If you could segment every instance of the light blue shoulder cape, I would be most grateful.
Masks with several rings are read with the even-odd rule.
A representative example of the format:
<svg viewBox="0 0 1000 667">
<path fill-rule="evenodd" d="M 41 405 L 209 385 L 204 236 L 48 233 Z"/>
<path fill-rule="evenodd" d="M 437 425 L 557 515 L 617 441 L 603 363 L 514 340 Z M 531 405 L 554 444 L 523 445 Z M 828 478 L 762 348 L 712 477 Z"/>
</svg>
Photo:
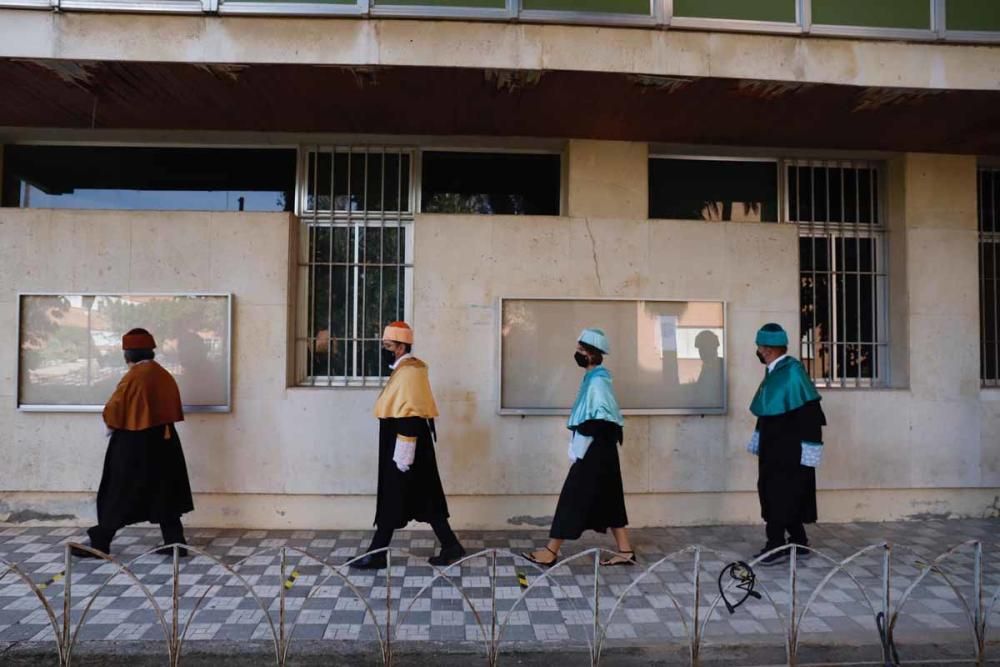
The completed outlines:
<svg viewBox="0 0 1000 667">
<path fill-rule="evenodd" d="M 761 383 L 750 405 L 750 410 L 756 417 L 774 416 L 786 413 L 801 407 L 807 403 L 821 398 L 801 362 L 793 357 L 786 357 L 779 362 L 771 372 L 767 374 Z"/>
<path fill-rule="evenodd" d="M 598 366 L 589 370 L 584 376 L 570 415 L 567 426 L 572 429 L 589 420 L 606 420 L 624 427 L 624 421 L 617 401 L 613 392 L 612 377 L 609 371 L 602 366 Z"/>
</svg>

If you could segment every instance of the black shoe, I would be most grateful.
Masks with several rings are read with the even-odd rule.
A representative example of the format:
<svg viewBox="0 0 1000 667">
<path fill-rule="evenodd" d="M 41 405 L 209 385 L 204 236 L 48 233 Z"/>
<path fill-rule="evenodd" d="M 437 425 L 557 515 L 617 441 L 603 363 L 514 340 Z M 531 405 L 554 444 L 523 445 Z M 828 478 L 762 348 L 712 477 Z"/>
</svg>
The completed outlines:
<svg viewBox="0 0 1000 667">
<path fill-rule="evenodd" d="M 161 546 L 156 549 L 155 553 L 159 555 L 166 556 L 173 556 L 173 546 Z M 189 553 L 187 549 L 181 546 L 178 550 L 179 557 L 184 558 L 188 557 Z"/>
<path fill-rule="evenodd" d="M 456 562 L 465 556 L 467 551 L 459 544 L 447 548 L 442 547 L 438 555 L 430 557 L 428 561 L 432 566 L 442 567 L 450 565 Z"/>
<path fill-rule="evenodd" d="M 379 570 L 387 568 L 387 560 L 384 551 L 379 553 L 366 555 L 350 564 L 351 569 L 368 570 Z"/>
<path fill-rule="evenodd" d="M 790 561 L 789 550 L 786 549 L 766 556 L 757 562 L 757 566 L 764 567 L 770 567 L 779 565 Z M 761 551 L 754 555 L 754 560 L 778 547 L 765 546 Z"/>
<path fill-rule="evenodd" d="M 813 553 L 808 547 L 809 547 L 808 543 L 804 544 L 800 544 L 789 541 L 788 544 L 790 545 L 795 544 L 798 548 L 796 551 L 796 557 L 797 561 L 803 561 L 808 559 L 812 557 Z M 789 550 L 789 558 L 792 550 Z"/>
<path fill-rule="evenodd" d="M 70 547 L 71 556 L 83 559 L 101 559 L 101 557 L 95 554 L 76 547 Z M 99 551 L 101 550 L 89 544 L 84 545 Z M 108 553 L 107 551 L 102 553 Z"/>
</svg>

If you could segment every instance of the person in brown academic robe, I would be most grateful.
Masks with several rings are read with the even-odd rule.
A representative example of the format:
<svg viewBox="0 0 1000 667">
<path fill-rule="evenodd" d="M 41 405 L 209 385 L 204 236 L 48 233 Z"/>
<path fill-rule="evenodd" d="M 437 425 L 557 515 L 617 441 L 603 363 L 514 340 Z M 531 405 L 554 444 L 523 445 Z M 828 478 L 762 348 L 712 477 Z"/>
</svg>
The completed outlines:
<svg viewBox="0 0 1000 667">
<path fill-rule="evenodd" d="M 116 531 L 125 526 L 146 521 L 159 524 L 165 545 L 186 543 L 180 516 L 194 509 L 184 455 L 174 423 L 184 420 L 179 390 L 172 374 L 154 361 L 155 340 L 146 329 L 132 329 L 123 336 L 124 357 L 129 368 L 103 410 L 103 418 L 110 436 L 97 498 L 98 524 L 88 530 L 91 548 L 108 554 Z M 73 554 L 80 557 L 93 557 L 89 553 L 74 548 Z M 170 554 L 172 550 L 165 548 L 158 553 Z"/>
<path fill-rule="evenodd" d="M 393 371 L 376 402 L 375 415 L 379 420 L 378 484 L 375 523 L 377 530 L 368 549 L 369 552 L 389 546 L 394 531 L 404 527 L 412 520 L 429 523 L 442 546 L 439 554 L 428 559 L 432 565 L 446 566 L 462 558 L 466 553 L 448 522 L 449 512 L 438 470 L 434 449 L 435 432 L 434 419 L 439 414 L 430 387 L 427 364 L 411 355 L 413 332 L 405 322 L 395 322 L 386 327 L 383 336 L 383 358 Z M 369 570 L 386 568 L 386 552 L 367 555 L 352 564 L 356 568 Z"/>
</svg>

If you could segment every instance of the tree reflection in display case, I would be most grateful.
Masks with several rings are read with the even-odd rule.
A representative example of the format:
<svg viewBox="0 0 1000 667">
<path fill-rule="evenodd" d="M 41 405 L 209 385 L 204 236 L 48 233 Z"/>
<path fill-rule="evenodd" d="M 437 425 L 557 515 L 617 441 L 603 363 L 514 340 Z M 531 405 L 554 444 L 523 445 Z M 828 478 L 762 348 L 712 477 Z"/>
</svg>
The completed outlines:
<svg viewBox="0 0 1000 667">
<path fill-rule="evenodd" d="M 121 336 L 130 329 L 140 327 L 148 329 L 157 341 L 156 360 L 174 375 L 178 383 L 185 409 L 189 411 L 228 411 L 230 407 L 231 298 L 229 294 L 180 295 L 22 294 L 19 301 L 18 408 L 24 410 L 74 411 L 100 410 L 127 369 L 121 351 Z"/>
</svg>

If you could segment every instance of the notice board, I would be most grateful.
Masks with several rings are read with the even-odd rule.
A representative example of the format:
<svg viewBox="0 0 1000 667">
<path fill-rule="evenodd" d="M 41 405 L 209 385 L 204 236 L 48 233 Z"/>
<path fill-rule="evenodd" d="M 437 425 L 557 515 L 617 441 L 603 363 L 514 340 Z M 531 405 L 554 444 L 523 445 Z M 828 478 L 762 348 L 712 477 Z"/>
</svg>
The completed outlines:
<svg viewBox="0 0 1000 667">
<path fill-rule="evenodd" d="M 100 411 L 127 369 L 121 347 L 121 336 L 131 328 L 141 327 L 150 331 L 156 341 L 156 361 L 172 373 L 178 383 L 185 410 L 191 412 L 226 412 L 230 410 L 231 329 L 231 294 L 159 294 L 153 295 L 101 294 L 20 294 L 19 299 L 18 408 L 25 411 Z"/>
<path fill-rule="evenodd" d="M 499 301 L 499 413 L 504 414 L 568 414 L 575 397 L 583 372 L 573 360 L 577 338 L 584 327 L 602 328 L 610 339 L 611 354 L 605 357 L 604 365 L 612 374 L 618 400 L 625 414 L 723 414 L 726 410 L 726 331 L 725 302 L 719 301 L 608 299 L 506 298 Z"/>
</svg>

